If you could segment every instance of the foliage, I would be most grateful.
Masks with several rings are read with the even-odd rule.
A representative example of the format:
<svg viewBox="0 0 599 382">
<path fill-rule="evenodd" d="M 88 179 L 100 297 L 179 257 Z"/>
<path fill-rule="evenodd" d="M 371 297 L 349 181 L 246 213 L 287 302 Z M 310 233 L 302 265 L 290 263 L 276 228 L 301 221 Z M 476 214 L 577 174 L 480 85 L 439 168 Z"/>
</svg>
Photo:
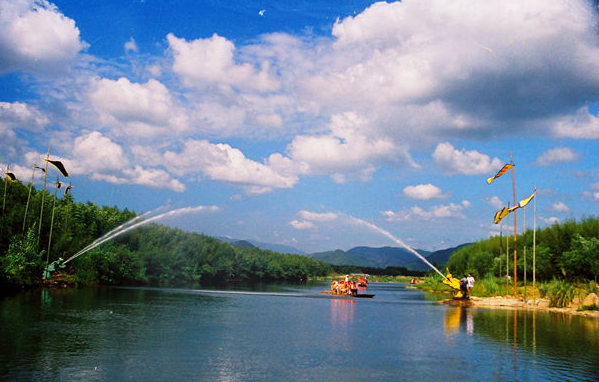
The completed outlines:
<svg viewBox="0 0 599 382">
<path fill-rule="evenodd" d="M 567 221 L 561 224 L 557 223 L 544 229 L 536 230 L 535 262 L 536 278 L 540 281 L 547 281 L 557 278 L 573 281 L 582 280 L 592 280 L 599 272 L 599 218 L 586 218 L 579 222 Z M 512 275 L 513 263 L 513 237 L 501 238 L 496 236 L 461 248 L 452 255 L 447 264 L 452 273 L 457 274 L 471 273 L 480 279 L 485 279 L 489 276 L 504 276 L 506 272 L 506 260 L 509 267 L 508 274 Z M 529 230 L 522 234 L 517 236 L 518 266 L 518 278 L 522 281 L 525 267 L 530 281 L 532 270 L 533 232 Z"/>
<path fill-rule="evenodd" d="M 16 286 L 25 287 L 31 286 L 39 283 L 43 269 L 43 262 L 42 258 L 43 252 L 37 251 L 37 237 L 31 228 L 26 235 L 18 235 L 14 236 L 4 257 L 0 258 L 0 269 L 2 272 L 2 276 L 7 284 Z"/>
<path fill-rule="evenodd" d="M 105 243 L 77 258 L 68 264 L 78 284 L 172 284 L 211 283 L 232 280 L 258 281 L 263 280 L 305 280 L 311 276 L 331 274 L 332 269 L 328 264 L 304 256 L 283 254 L 251 247 L 247 248 L 236 247 L 206 236 L 153 224 L 138 228 Z M 113 207 L 99 207 L 90 202 L 77 204 L 69 194 L 59 198 L 53 194 L 23 185 L 18 181 L 8 183 L 6 208 L 2 220 L 2 234 L 0 238 L 0 284 L 11 286 L 32 286 L 40 283 L 42 271 L 48 257 L 50 262 L 62 257 L 66 259 L 114 228 L 135 217 L 135 213 Z M 50 249 L 49 230 L 53 208 L 54 210 L 53 232 Z M 42 224 L 39 239 L 37 232 L 43 198 Z M 26 235 L 22 235 L 23 227 L 29 228 Z M 31 195 L 29 205 L 26 209 L 30 189 Z"/>
<path fill-rule="evenodd" d="M 574 284 L 564 280 L 558 280 L 556 279 L 549 283 L 540 286 L 539 288 L 541 292 L 549 301 L 549 306 L 552 307 L 559 307 L 557 308 L 567 307 L 573 300 L 577 293 L 576 287 Z"/>
</svg>

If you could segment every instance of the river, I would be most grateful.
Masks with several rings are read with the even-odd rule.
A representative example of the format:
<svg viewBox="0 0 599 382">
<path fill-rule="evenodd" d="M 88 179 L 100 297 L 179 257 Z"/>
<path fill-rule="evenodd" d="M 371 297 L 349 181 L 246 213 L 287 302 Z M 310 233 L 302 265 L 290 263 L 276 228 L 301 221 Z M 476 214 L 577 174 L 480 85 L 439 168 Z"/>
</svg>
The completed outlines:
<svg viewBox="0 0 599 382">
<path fill-rule="evenodd" d="M 553 313 L 459 308 L 436 304 L 423 292 L 404 288 L 402 284 L 371 283 L 367 292 L 377 294 L 373 299 L 335 299 L 317 292 L 328 288 L 326 283 L 315 282 L 299 285 L 266 285 L 220 290 L 104 287 L 100 288 L 28 291 L 0 299 L 0 381 L 227 381 L 507 381 L 599 381 L 599 320 Z"/>
</svg>

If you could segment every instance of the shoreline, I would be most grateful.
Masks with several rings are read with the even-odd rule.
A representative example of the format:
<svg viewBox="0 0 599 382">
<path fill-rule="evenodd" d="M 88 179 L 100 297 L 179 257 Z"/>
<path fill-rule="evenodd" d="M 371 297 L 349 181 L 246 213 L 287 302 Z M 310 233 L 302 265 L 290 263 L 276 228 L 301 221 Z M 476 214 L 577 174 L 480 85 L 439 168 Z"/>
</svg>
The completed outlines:
<svg viewBox="0 0 599 382">
<path fill-rule="evenodd" d="M 595 310 L 588 310 L 579 311 L 577 306 L 573 306 L 564 308 L 549 307 L 549 301 L 544 298 L 538 298 L 535 300 L 530 299 L 526 301 L 522 298 L 496 296 L 492 297 L 477 297 L 473 296 L 468 300 L 463 300 L 445 299 L 438 302 L 445 305 L 490 309 L 520 310 L 550 312 L 574 315 L 583 316 L 593 318 L 599 318 L 599 311 Z"/>
</svg>

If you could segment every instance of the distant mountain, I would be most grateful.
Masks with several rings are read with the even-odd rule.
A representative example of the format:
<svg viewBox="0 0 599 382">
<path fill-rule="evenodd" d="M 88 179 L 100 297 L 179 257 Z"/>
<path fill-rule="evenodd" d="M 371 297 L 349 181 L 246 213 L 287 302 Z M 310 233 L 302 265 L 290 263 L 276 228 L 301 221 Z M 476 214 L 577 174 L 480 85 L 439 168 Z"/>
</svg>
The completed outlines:
<svg viewBox="0 0 599 382">
<path fill-rule="evenodd" d="M 414 260 L 415 255 L 406 249 L 395 247 L 382 247 L 378 248 L 359 246 L 346 251 L 340 250 L 316 253 L 309 254 L 309 256 L 319 260 L 327 262 L 334 265 L 353 265 L 369 267 L 385 268 L 389 266 L 404 266 Z M 431 253 L 429 251 L 419 250 L 415 250 L 425 257 Z"/>
<path fill-rule="evenodd" d="M 293 247 L 281 244 L 264 243 L 252 240 L 243 240 L 227 237 L 216 237 L 218 240 L 230 243 L 237 246 L 242 247 L 249 247 L 248 244 L 252 246 L 264 250 L 269 250 L 281 253 L 288 254 L 296 254 L 305 255 L 305 252 Z M 238 242 L 242 242 L 241 245 L 234 244 Z"/>
<path fill-rule="evenodd" d="M 310 257 L 335 265 L 354 265 L 358 266 L 383 268 L 395 266 L 400 267 L 405 267 L 411 270 L 417 270 L 426 271 L 430 267 L 407 249 L 395 247 L 382 247 L 378 248 L 359 246 L 346 251 L 339 250 L 315 253 L 309 254 Z M 419 249 L 415 250 L 432 263 L 442 267 L 456 250 L 468 244 L 463 244 L 459 246 L 432 252 Z"/>
<path fill-rule="evenodd" d="M 441 271 L 444 272 L 443 268 L 453 253 L 459 249 L 472 243 L 466 243 L 457 246 L 432 252 L 429 256 L 426 256 L 426 259 L 434 265 Z M 418 259 L 417 261 L 414 261 L 406 265 L 407 268 L 411 270 L 416 270 L 425 271 L 429 270 L 429 266 L 422 261 Z"/>
<path fill-rule="evenodd" d="M 236 241 L 232 241 L 231 244 L 238 247 L 247 248 L 258 248 L 249 242 L 244 240 L 238 240 Z"/>
</svg>

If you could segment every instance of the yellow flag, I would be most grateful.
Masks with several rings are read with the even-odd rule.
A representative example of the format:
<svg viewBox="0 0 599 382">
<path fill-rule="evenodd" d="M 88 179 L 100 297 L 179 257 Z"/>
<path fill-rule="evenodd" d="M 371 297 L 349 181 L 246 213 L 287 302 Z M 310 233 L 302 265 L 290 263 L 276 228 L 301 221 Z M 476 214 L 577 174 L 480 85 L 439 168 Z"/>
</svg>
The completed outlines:
<svg viewBox="0 0 599 382">
<path fill-rule="evenodd" d="M 55 160 L 45 159 L 45 161 L 53 165 L 61 172 L 63 176 L 68 177 L 69 175 L 62 162 L 60 161 Z"/>
<path fill-rule="evenodd" d="M 506 207 L 503 207 L 502 210 L 499 211 L 495 214 L 494 219 L 494 223 L 497 224 L 510 212 L 512 211 Z"/>
<path fill-rule="evenodd" d="M 535 190 L 532 195 L 531 195 L 527 198 L 520 200 L 520 202 L 515 206 L 510 208 L 509 211 L 510 212 L 511 212 L 519 208 L 523 208 L 524 207 L 536 196 L 537 190 Z"/>
<path fill-rule="evenodd" d="M 491 184 L 493 180 L 499 177 L 509 170 L 515 166 L 514 164 L 505 164 L 502 169 L 500 169 L 498 173 L 492 177 L 488 178 L 487 181 L 488 184 Z"/>
<path fill-rule="evenodd" d="M 15 180 L 16 182 L 16 175 L 15 177 L 14 173 L 10 172 L 5 172 L 4 174 L 6 175 L 9 180 L 14 182 Z"/>
</svg>

